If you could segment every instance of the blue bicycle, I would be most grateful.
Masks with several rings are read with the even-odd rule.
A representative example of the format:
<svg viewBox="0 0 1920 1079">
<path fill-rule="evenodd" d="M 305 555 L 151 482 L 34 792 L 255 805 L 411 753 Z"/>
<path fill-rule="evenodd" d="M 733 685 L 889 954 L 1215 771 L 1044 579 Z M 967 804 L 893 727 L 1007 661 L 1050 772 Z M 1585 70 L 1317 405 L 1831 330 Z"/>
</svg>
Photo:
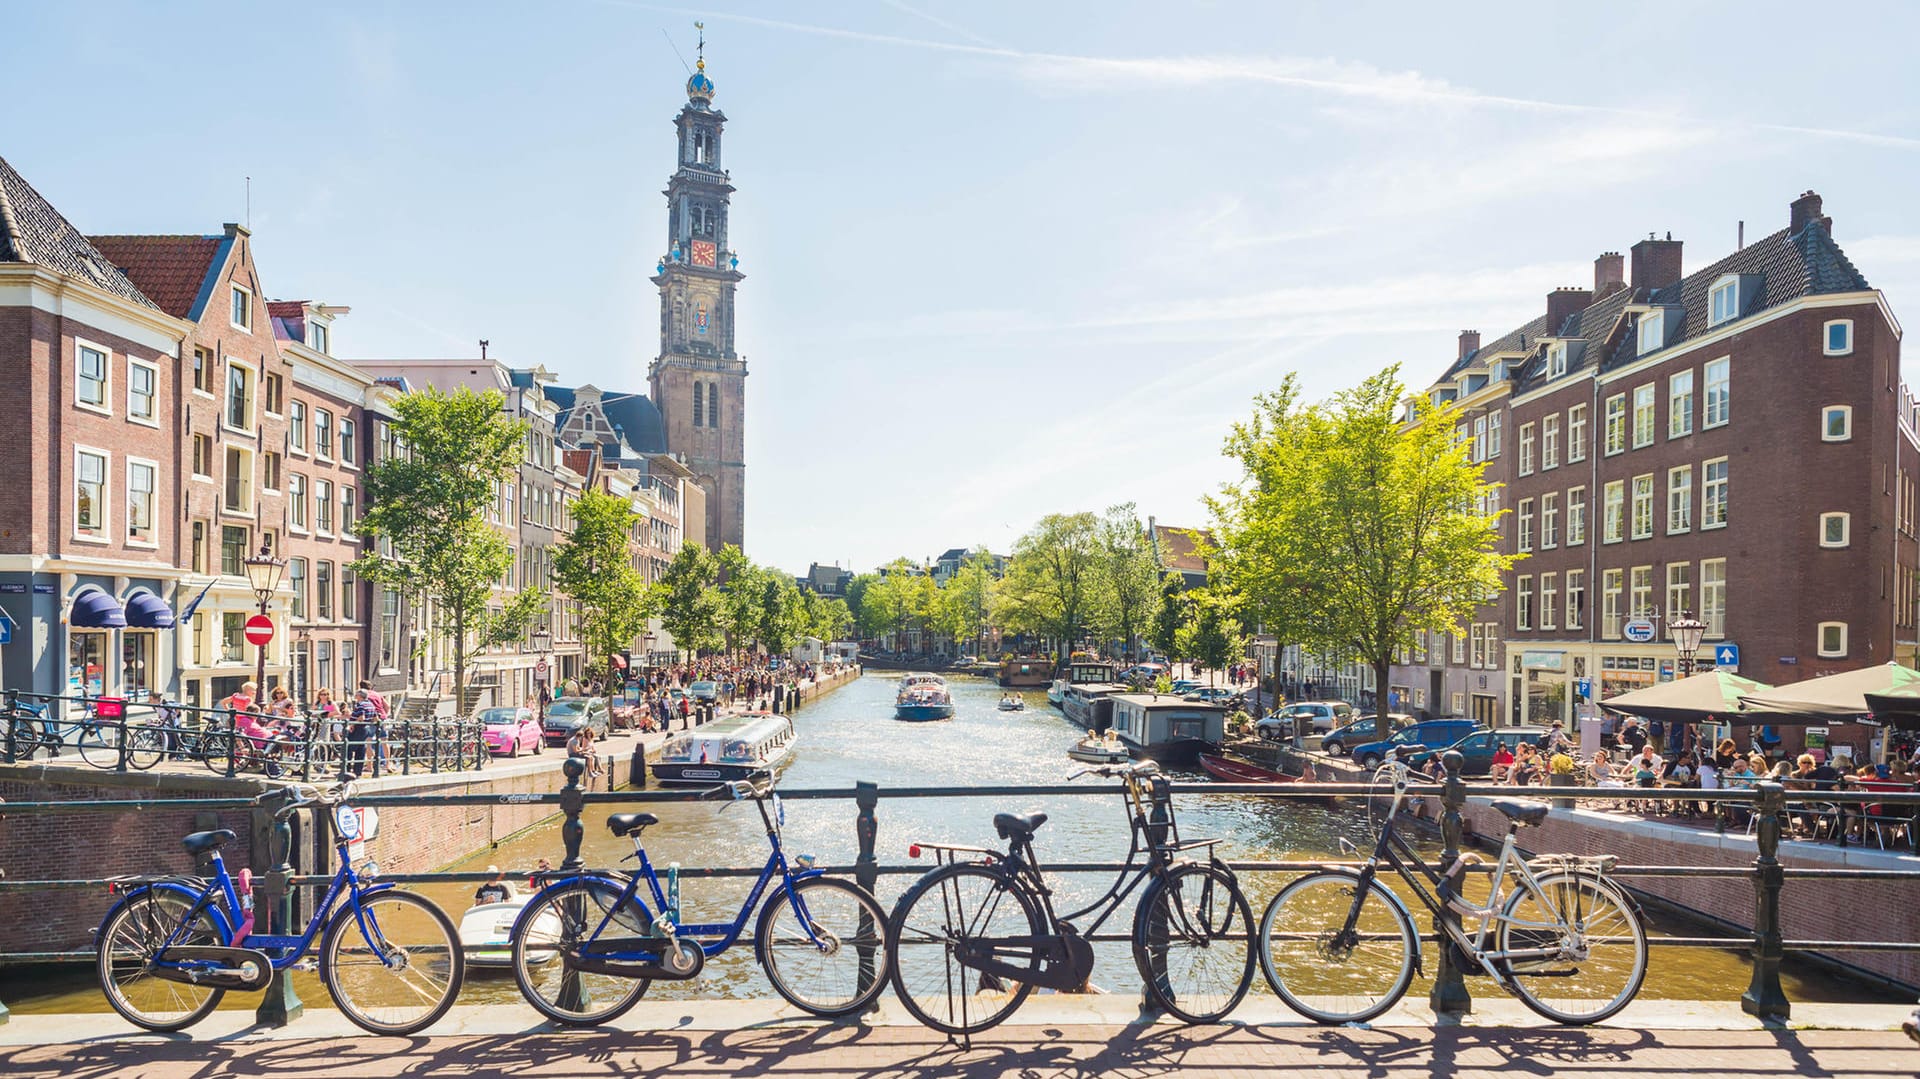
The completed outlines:
<svg viewBox="0 0 1920 1079">
<path fill-rule="evenodd" d="M 761 907 L 752 946 L 777 993 L 797 1007 L 816 1016 L 842 1016 L 863 1010 L 879 995 L 886 981 L 885 912 L 871 894 L 857 885 L 823 876 L 803 854 L 789 864 L 780 841 L 785 809 L 769 786 L 737 781 L 708 793 L 729 793 L 734 801 L 754 800 L 762 816 L 771 848 L 769 858 L 732 923 L 690 924 L 681 921 L 678 873 L 670 866 L 664 886 L 648 857 L 640 835 L 659 818 L 645 812 L 610 815 L 606 824 L 615 836 L 632 836 L 638 869 L 632 873 L 593 871 L 548 876 L 546 885 L 530 899 L 512 927 L 512 967 L 521 992 L 543 1015 L 564 1026 L 594 1026 L 621 1016 L 637 1002 L 654 979 L 687 980 L 700 974 L 705 961 L 737 943 L 754 908 Z"/>
<path fill-rule="evenodd" d="M 362 839 L 362 815 L 344 802 L 348 791 L 338 787 L 313 795 L 295 785 L 263 794 L 255 804 L 281 803 L 275 818 L 285 820 L 304 805 L 331 805 L 340 866 L 300 935 L 255 933 L 250 873 L 244 869 L 238 882 L 227 872 L 219 849 L 236 837 L 227 829 L 191 833 L 182 840 L 187 853 L 205 859 L 209 876 L 119 877 L 112 888 L 120 897 L 97 930 L 97 966 L 100 983 L 111 1006 L 127 1020 L 152 1031 L 178 1031 L 211 1014 L 228 990 L 252 991 L 267 988 L 274 971 L 295 968 L 318 940 L 318 974 L 337 1007 L 355 1024 L 377 1035 L 411 1035 L 438 1020 L 453 1003 L 463 980 L 465 959 L 453 923 L 433 901 L 373 880 L 378 867 L 353 868 L 350 854 Z"/>
</svg>

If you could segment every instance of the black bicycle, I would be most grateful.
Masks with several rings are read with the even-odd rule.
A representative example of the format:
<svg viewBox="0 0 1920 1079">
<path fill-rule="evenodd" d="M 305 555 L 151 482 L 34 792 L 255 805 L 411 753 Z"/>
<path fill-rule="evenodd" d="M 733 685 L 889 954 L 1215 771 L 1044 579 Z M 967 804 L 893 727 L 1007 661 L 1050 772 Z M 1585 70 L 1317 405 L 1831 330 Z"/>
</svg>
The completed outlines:
<svg viewBox="0 0 1920 1079">
<path fill-rule="evenodd" d="M 1059 916 L 1033 850 L 1032 834 L 1048 820 L 1044 813 L 995 815 L 994 824 L 1008 851 L 928 843 L 910 846 L 911 857 L 930 850 L 940 864 L 907 889 L 889 918 L 887 946 L 893 984 L 903 1006 L 925 1025 L 951 1035 L 971 1035 L 1005 1021 L 1037 986 L 1072 992 L 1086 986 L 1094 964 L 1091 937 L 1143 881 L 1130 939 L 1135 964 L 1155 1005 L 1188 1023 L 1214 1022 L 1226 1016 L 1244 998 L 1253 978 L 1252 913 L 1231 869 L 1211 853 L 1217 839 L 1181 840 L 1173 813 L 1169 782 L 1150 761 L 1083 769 L 1069 778 L 1090 774 L 1122 778 L 1131 824 L 1131 845 L 1126 863 L 1104 895 L 1082 910 Z M 1208 854 L 1204 863 L 1181 855 L 1203 848 Z M 1077 924 L 1091 916 L 1084 932 Z"/>
</svg>

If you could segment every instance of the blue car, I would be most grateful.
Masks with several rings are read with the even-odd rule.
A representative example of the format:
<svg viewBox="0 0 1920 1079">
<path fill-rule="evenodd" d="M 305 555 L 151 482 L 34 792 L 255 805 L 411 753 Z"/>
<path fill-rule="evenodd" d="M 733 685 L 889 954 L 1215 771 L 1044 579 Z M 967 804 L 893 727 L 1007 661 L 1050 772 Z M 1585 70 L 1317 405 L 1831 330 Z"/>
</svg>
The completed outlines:
<svg viewBox="0 0 1920 1079">
<path fill-rule="evenodd" d="M 1479 729 L 1478 722 L 1468 719 L 1442 719 L 1416 723 L 1402 729 L 1386 739 L 1355 746 L 1352 751 L 1353 760 L 1368 769 L 1373 769 L 1386 760 L 1401 747 L 1408 746 L 1418 749 L 1439 749 L 1451 746 Z"/>
</svg>

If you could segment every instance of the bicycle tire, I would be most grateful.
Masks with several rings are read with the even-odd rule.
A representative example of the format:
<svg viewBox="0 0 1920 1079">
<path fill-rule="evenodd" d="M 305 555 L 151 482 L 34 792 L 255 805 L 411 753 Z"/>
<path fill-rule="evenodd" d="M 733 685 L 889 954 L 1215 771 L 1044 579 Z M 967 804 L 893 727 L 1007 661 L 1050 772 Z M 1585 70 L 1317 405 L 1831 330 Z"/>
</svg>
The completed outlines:
<svg viewBox="0 0 1920 1079">
<path fill-rule="evenodd" d="M 1253 915 L 1234 875 L 1215 865 L 1192 863 L 1175 868 L 1152 882 L 1136 908 L 1132 937 L 1134 961 L 1151 1000 L 1162 1010 L 1189 1024 L 1217 1023 L 1241 1003 L 1252 984 L 1255 964 Z M 1155 925 L 1183 927 L 1179 933 L 1161 933 Z M 1190 952 L 1193 957 L 1187 964 L 1176 963 L 1176 956 Z M 1193 977 L 1183 979 L 1175 967 L 1184 965 Z M 1203 962 L 1213 971 L 1197 970 Z"/>
<path fill-rule="evenodd" d="M 772 986 L 787 1002 L 815 1016 L 832 1017 L 851 1015 L 866 1009 L 887 985 L 886 912 L 867 890 L 848 882 L 824 877 L 809 877 L 793 882 L 793 896 L 781 886 L 764 903 L 756 926 L 755 953 Z M 788 972 L 798 973 L 804 966 L 819 970 L 827 964 L 813 960 L 838 961 L 839 968 L 825 978 L 830 987 L 844 986 L 846 991 L 830 996 L 804 992 L 794 986 Z M 852 899 L 851 910 L 836 905 L 828 893 Z M 784 927 L 775 923 L 785 914 L 788 920 Z M 804 924 L 811 923 L 813 935 L 806 933 Z"/>
<path fill-rule="evenodd" d="M 512 928 L 512 970 L 521 995 L 550 1021 L 568 1027 L 594 1027 L 617 1018 L 632 1008 L 647 991 L 652 979 L 574 972 L 564 954 L 586 939 L 621 898 L 621 887 L 597 878 L 577 878 L 543 890 L 527 903 Z M 651 920 L 643 909 L 630 902 L 616 912 L 607 929 L 616 934 L 644 935 L 651 932 Z"/>
<path fill-rule="evenodd" d="M 465 956 L 454 925 L 442 909 L 428 898 L 408 891 L 389 890 L 360 895 L 358 917 L 351 901 L 342 905 L 332 919 L 320 943 L 319 975 L 338 1009 L 360 1028 L 379 1035 L 410 1035 L 426 1028 L 443 1016 L 457 997 L 464 979 Z M 377 984 L 386 974 L 400 1003 L 378 1006 L 385 1014 L 375 1014 L 375 1005 L 356 996 L 356 986 Z M 366 946 L 349 954 L 346 950 L 355 939 Z"/>
<path fill-rule="evenodd" d="M 146 972 L 146 964 L 175 930 L 180 928 L 196 897 L 180 887 L 154 886 L 131 893 L 109 910 L 97 934 L 96 974 L 104 996 L 115 1012 L 136 1025 L 155 1032 L 175 1032 L 199 1022 L 221 1004 L 225 990 L 155 978 Z M 220 924 L 204 909 L 175 945 L 194 946 L 228 944 Z"/>
<path fill-rule="evenodd" d="M 204 731 L 200 736 L 198 750 L 199 759 L 212 772 L 217 775 L 225 775 L 232 753 L 233 740 L 231 735 L 223 731 Z"/>
<path fill-rule="evenodd" d="M 1516 926 L 1510 918 L 1526 917 L 1525 904 L 1537 902 L 1529 921 L 1539 921 L 1541 905 L 1562 920 L 1569 916 L 1565 903 L 1585 897 L 1587 906 L 1577 907 L 1579 924 L 1575 930 L 1588 946 L 1585 960 L 1549 959 L 1535 963 L 1502 961 L 1498 965 L 1521 1002 L 1543 1017 L 1564 1025 L 1585 1025 L 1608 1019 L 1634 1000 L 1644 981 L 1648 963 L 1648 947 L 1644 928 L 1636 907 L 1617 885 L 1594 874 L 1561 871 L 1539 875 L 1540 895 L 1523 885 L 1507 899 L 1495 937 L 1497 950 L 1554 945 L 1556 932 Z M 1549 997 L 1535 993 L 1536 978 L 1563 989 L 1603 994 L 1597 996 Z M 1603 959 L 1593 944 L 1593 928 L 1605 930 L 1608 943 L 1626 947 L 1608 947 Z M 1575 1011 L 1555 1001 L 1596 1001 L 1593 1007 Z M 1619 985 L 1608 994 L 1608 984 Z"/>
<path fill-rule="evenodd" d="M 136 770 L 149 770 L 165 758 L 165 734 L 160 728 L 150 725 L 136 725 L 128 735 L 128 764 Z"/>
<path fill-rule="evenodd" d="M 41 726 L 37 720 L 25 717 L 14 717 L 9 724 L 9 731 L 14 747 L 14 756 L 17 761 L 30 761 L 43 746 L 43 735 Z"/>
<path fill-rule="evenodd" d="M 98 769 L 109 770 L 117 768 L 120 760 L 120 739 L 125 736 L 122 728 L 101 726 L 83 723 L 76 726 L 75 745 L 79 754 L 87 764 Z"/>
<path fill-rule="evenodd" d="M 1353 872 L 1321 871 L 1291 881 L 1270 902 L 1260 921 L 1259 950 L 1262 970 L 1271 988 L 1292 1010 L 1324 1025 L 1365 1022 L 1391 1009 L 1408 990 L 1420 950 L 1412 918 L 1375 878 L 1367 882 L 1365 893 L 1358 893 L 1361 877 Z M 1351 937 L 1345 927 L 1358 897 L 1360 906 Z"/>
<path fill-rule="evenodd" d="M 927 1027 L 951 1035 L 968 1035 L 989 1029 L 1010 1017 L 1033 991 L 1031 981 L 1015 981 L 1011 991 L 999 980 L 960 964 L 953 955 L 956 940 L 1001 936 L 1041 936 L 1046 932 L 1037 906 L 1024 884 L 1009 875 L 978 863 L 960 863 L 939 867 L 924 875 L 902 895 L 888 921 L 887 960 L 896 995 L 908 1012 Z M 1007 896 L 1015 907 L 1004 922 L 983 933 L 998 915 Z M 972 905 L 965 893 L 970 886 L 984 891 Z M 1028 969 L 1038 971 L 1041 956 L 1036 951 L 1029 959 Z M 942 949 L 938 958 L 922 961 L 921 955 L 931 955 L 933 945 Z M 916 911 L 930 896 L 929 912 L 916 916 Z M 984 1016 L 977 1012 L 974 1003 L 992 1007 Z M 953 925 L 956 912 L 961 925 Z"/>
</svg>

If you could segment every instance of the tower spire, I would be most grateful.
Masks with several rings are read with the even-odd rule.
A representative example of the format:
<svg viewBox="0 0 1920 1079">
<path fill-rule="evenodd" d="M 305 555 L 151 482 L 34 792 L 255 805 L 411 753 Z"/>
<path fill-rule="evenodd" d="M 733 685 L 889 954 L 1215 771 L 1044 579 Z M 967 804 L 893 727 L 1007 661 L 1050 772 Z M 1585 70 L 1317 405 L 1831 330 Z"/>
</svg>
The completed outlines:
<svg viewBox="0 0 1920 1079">
<path fill-rule="evenodd" d="M 701 20 L 694 23 L 698 34 L 697 47 L 697 70 L 704 71 L 704 24 Z"/>
</svg>

